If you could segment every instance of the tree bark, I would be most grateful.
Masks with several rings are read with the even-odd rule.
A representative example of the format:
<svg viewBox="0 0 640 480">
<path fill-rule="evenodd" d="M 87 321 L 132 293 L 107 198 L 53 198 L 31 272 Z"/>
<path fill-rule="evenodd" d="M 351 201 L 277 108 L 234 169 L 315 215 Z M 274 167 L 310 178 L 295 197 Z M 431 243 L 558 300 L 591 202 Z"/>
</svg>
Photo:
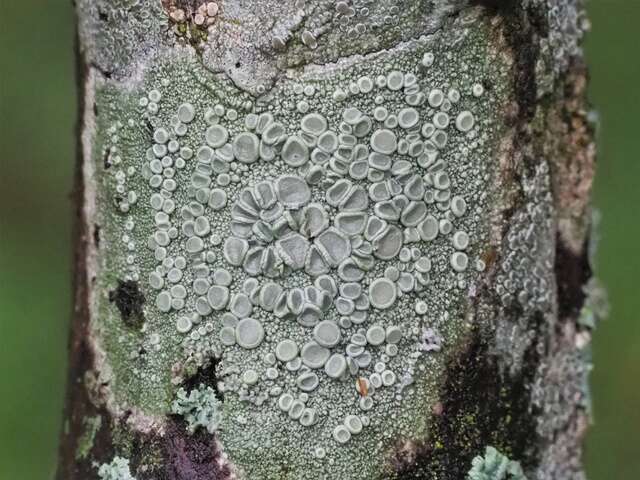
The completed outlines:
<svg viewBox="0 0 640 480">
<path fill-rule="evenodd" d="M 582 479 L 581 444 L 590 419 L 588 383 L 590 335 L 601 301 L 590 267 L 592 213 L 589 200 L 594 169 L 593 123 L 585 100 L 586 72 L 580 44 L 588 25 L 581 0 L 475 1 L 449 0 L 367 1 L 200 0 L 77 0 L 80 103 L 76 192 L 75 302 L 65 420 L 60 449 L 59 479 L 444 479 Z"/>
</svg>

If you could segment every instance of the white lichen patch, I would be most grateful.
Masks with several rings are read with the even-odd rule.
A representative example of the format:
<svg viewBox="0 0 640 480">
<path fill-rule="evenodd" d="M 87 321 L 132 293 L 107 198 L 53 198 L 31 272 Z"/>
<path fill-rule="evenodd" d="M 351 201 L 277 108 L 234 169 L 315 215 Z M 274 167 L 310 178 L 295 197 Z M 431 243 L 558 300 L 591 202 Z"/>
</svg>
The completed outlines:
<svg viewBox="0 0 640 480">
<path fill-rule="evenodd" d="M 214 389 L 201 385 L 197 389 L 193 389 L 188 394 L 183 388 L 179 389 L 171 408 L 172 413 L 183 416 L 188 425 L 189 430 L 192 434 L 199 427 L 205 428 L 209 433 L 213 433 L 219 428 L 222 418 L 222 402 L 216 398 Z"/>
<path fill-rule="evenodd" d="M 552 211 L 552 196 L 550 189 L 549 167 L 545 162 L 535 168 L 534 175 L 529 179 L 523 179 L 523 189 L 527 200 L 523 208 L 518 211 L 512 219 L 510 228 L 506 235 L 504 249 L 506 254 L 500 266 L 501 270 L 497 278 L 496 291 L 506 307 L 516 303 L 527 313 L 535 310 L 548 311 L 552 302 L 553 288 L 553 280 L 552 276 L 554 260 L 555 244 L 551 233 L 554 227 Z"/>
<path fill-rule="evenodd" d="M 102 480 L 135 480 L 130 471 L 129 460 L 117 456 L 113 458 L 112 462 L 100 465 L 98 469 L 98 477 Z"/>
<path fill-rule="evenodd" d="M 120 280 L 135 281 L 144 295 L 144 323 L 140 331 L 125 325 L 115 304 L 99 298 L 97 322 L 114 374 L 112 387 L 119 402 L 140 406 L 153 413 L 180 413 L 192 430 L 200 426 L 218 435 L 228 455 L 247 479 L 280 478 L 286 468 L 296 478 L 376 478 L 382 465 L 367 461 L 372 456 L 382 457 L 396 437 L 424 437 L 448 349 L 453 349 L 471 326 L 464 305 L 483 268 L 480 258 L 487 243 L 494 144 L 501 130 L 497 115 L 506 95 L 500 57 L 486 48 L 486 27 L 464 16 L 444 31 L 371 56 L 325 66 L 290 71 L 258 100 L 238 90 L 230 82 L 210 74 L 192 58 L 150 64 L 141 82 L 126 89 L 105 79 L 97 106 L 101 148 L 95 157 L 105 160 L 98 168 L 101 271 L 97 281 L 108 291 Z M 215 358 L 217 383 L 187 392 L 176 385 Z M 305 35 L 302 41 L 311 48 L 315 36 Z M 216 397 L 214 387 L 225 397 L 222 405 Z"/>
<path fill-rule="evenodd" d="M 467 480 L 527 480 L 519 463 L 510 459 L 493 447 L 488 445 L 483 456 L 478 456 L 473 459 L 472 463 L 472 467 L 468 473 Z"/>
</svg>

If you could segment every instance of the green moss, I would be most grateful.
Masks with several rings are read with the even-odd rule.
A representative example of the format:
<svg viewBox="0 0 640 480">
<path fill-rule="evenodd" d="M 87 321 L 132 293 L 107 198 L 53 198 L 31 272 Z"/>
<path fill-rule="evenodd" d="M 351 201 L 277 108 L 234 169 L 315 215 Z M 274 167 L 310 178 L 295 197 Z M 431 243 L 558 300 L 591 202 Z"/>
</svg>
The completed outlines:
<svg viewBox="0 0 640 480">
<path fill-rule="evenodd" d="M 82 420 L 85 426 L 85 430 L 83 434 L 79 439 L 76 454 L 76 459 L 79 460 L 86 459 L 93 447 L 96 434 L 100 430 L 102 423 L 102 417 L 98 415 L 91 417 L 86 417 Z"/>
<path fill-rule="evenodd" d="M 111 433 L 111 440 L 116 451 L 121 455 L 129 457 L 134 453 L 134 438 L 130 431 L 127 429 L 126 424 L 124 425 L 120 423 L 115 423 L 112 428 Z"/>
</svg>

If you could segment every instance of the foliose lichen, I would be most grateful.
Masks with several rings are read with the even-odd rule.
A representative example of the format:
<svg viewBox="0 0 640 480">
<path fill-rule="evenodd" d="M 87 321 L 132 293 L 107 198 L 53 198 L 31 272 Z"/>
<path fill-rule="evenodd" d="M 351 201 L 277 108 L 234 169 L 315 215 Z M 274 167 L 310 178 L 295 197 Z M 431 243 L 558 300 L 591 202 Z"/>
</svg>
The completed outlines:
<svg viewBox="0 0 640 480">
<path fill-rule="evenodd" d="M 472 462 L 472 468 L 468 471 L 467 480 L 527 480 L 519 463 L 510 459 L 495 448 L 491 446 L 487 446 L 483 456 L 476 456 Z"/>
<path fill-rule="evenodd" d="M 101 480 L 137 480 L 131 474 L 129 466 L 129 460 L 121 457 L 115 456 L 111 462 L 100 465 L 98 469 L 98 475 Z"/>
<path fill-rule="evenodd" d="M 188 429 L 192 434 L 198 427 L 203 427 L 210 433 L 214 433 L 220 425 L 222 420 L 222 403 L 216 396 L 216 392 L 210 387 L 201 384 L 197 389 L 193 389 L 188 393 L 181 387 L 176 394 L 176 398 L 172 404 L 171 412 L 182 416 L 188 424 Z"/>
</svg>

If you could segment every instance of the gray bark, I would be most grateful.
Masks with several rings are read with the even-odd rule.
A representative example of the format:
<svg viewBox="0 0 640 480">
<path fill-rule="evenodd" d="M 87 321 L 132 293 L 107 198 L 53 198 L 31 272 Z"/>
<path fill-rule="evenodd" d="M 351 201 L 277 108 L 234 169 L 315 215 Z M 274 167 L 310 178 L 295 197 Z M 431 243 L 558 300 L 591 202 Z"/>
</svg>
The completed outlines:
<svg viewBox="0 0 640 480">
<path fill-rule="evenodd" d="M 582 479 L 581 444 L 590 419 L 588 382 L 590 338 L 600 293 L 591 276 L 591 186 L 594 168 L 593 125 L 585 102 L 586 74 L 580 43 L 588 25 L 580 0 L 476 1 L 448 0 L 366 1 L 221 0 L 204 4 L 196 0 L 78 0 L 78 74 L 80 88 L 74 318 L 71 335 L 68 395 L 58 474 L 59 479 L 410 479 Z M 331 292 L 331 278 L 341 289 Z"/>
</svg>

